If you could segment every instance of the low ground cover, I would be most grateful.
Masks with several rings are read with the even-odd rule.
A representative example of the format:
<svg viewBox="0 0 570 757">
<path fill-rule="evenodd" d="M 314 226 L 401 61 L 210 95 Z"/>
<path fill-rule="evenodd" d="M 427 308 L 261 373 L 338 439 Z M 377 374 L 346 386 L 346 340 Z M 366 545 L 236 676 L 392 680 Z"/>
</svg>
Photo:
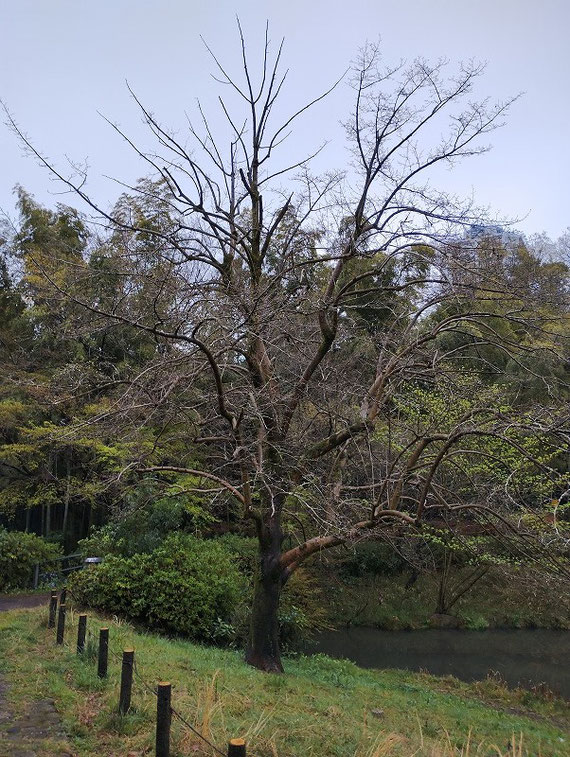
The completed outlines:
<svg viewBox="0 0 570 757">
<path fill-rule="evenodd" d="M 406 570 L 392 575 L 365 573 L 359 576 L 346 575 L 336 564 L 322 564 L 317 571 L 317 579 L 330 615 L 337 627 L 348 625 L 373 626 L 389 630 L 418 630 L 430 626 L 431 617 L 435 611 L 439 586 L 439 575 L 431 573 L 422 574 L 410 585 L 410 571 Z M 570 629 L 570 597 L 557 587 L 551 587 L 547 580 L 543 584 L 530 580 L 526 573 L 503 568 L 496 570 L 492 569 L 468 592 L 458 600 L 451 611 L 462 627 L 472 630 L 482 630 L 493 627 Z M 461 570 L 457 570 L 456 576 L 461 577 Z"/>
<path fill-rule="evenodd" d="M 240 652 L 204 646 L 135 631 L 129 624 L 90 615 L 89 628 L 93 635 L 83 659 L 77 659 L 73 645 L 78 615 L 70 611 L 67 633 L 68 645 L 56 648 L 53 631 L 46 628 L 46 612 L 43 608 L 0 613 L 0 673 L 9 684 L 10 707 L 17 713 L 37 699 L 53 698 L 77 757 L 140 755 L 152 753 L 155 697 L 136 675 L 132 713 L 123 719 L 116 716 L 120 661 L 111 656 L 108 680 L 98 680 L 93 657 L 95 637 L 100 626 L 109 624 L 112 649 L 116 652 L 129 645 L 136 649 L 137 673 L 152 686 L 159 680 L 170 680 L 173 685 L 173 706 L 204 736 L 220 747 L 231 737 L 244 736 L 250 745 L 248 753 L 257 757 L 347 757 L 365 757 L 425 755 L 532 755 L 554 757 L 570 753 L 568 709 L 563 702 L 522 691 L 509 691 L 493 680 L 469 685 L 454 679 L 397 671 L 365 671 L 350 663 L 321 656 L 288 658 L 285 676 L 266 675 L 245 665 Z M 173 755 L 214 754 L 201 739 L 176 719 L 173 723 Z"/>
</svg>

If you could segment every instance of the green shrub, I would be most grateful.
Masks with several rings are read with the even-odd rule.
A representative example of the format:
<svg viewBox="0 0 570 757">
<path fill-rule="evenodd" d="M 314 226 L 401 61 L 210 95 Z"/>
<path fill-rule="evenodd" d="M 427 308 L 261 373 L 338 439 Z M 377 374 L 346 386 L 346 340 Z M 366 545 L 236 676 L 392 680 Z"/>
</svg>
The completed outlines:
<svg viewBox="0 0 570 757">
<path fill-rule="evenodd" d="M 228 534 L 215 539 L 205 540 L 183 534 L 170 534 L 158 548 L 149 553 L 136 554 L 129 557 L 107 555 L 102 563 L 74 574 L 69 583 L 74 597 L 84 604 L 140 621 L 148 625 L 197 639 L 217 643 L 243 643 L 248 633 L 257 560 L 257 543 L 255 539 Z M 327 627 L 327 619 L 317 582 L 300 568 L 286 585 L 282 599 L 280 613 L 282 641 L 290 643 Z"/>
<path fill-rule="evenodd" d="M 321 589 L 315 577 L 307 570 L 301 567 L 297 569 L 286 585 L 282 595 L 279 615 L 281 639 L 285 647 L 294 645 L 320 631 L 331 629 L 329 615 L 325 607 Z"/>
<path fill-rule="evenodd" d="M 196 534 L 214 519 L 195 504 L 190 504 L 182 498 L 174 498 L 162 497 L 143 502 L 140 506 L 126 512 L 120 517 L 93 531 L 88 538 L 81 540 L 77 546 L 83 557 L 113 555 L 128 557 L 141 553 L 149 553 L 158 548 L 170 534 L 182 532 Z"/>
<path fill-rule="evenodd" d="M 122 615 L 171 632 L 181 634 L 197 640 L 220 640 L 224 634 L 233 632 L 231 621 L 244 587 L 244 579 L 240 574 L 230 553 L 214 540 L 209 541 L 182 534 L 173 534 L 158 548 L 147 554 L 137 554 L 127 558 L 109 555 L 100 565 L 91 567 L 74 575 L 69 584 L 74 597 L 84 604 Z"/>
<path fill-rule="evenodd" d="M 464 618 L 465 622 L 465 625 L 468 630 L 480 631 L 487 630 L 490 624 L 488 620 L 480 614 L 474 613 L 465 614 Z"/>
<path fill-rule="evenodd" d="M 9 531 L 0 526 L 0 591 L 30 588 L 32 584 L 35 564 L 40 563 L 42 572 L 56 567 L 55 559 L 62 553 L 59 547 L 46 541 L 41 537 L 28 533 L 16 531 Z"/>
<path fill-rule="evenodd" d="M 216 542 L 222 545 L 232 556 L 237 563 L 239 569 L 242 574 L 250 578 L 255 574 L 258 560 L 258 543 L 256 538 L 242 536 L 232 533 L 227 533 L 216 538 Z"/>
<path fill-rule="evenodd" d="M 368 575 L 394 575 L 400 573 L 406 566 L 406 562 L 391 545 L 381 542 L 371 542 L 361 542 L 354 546 L 348 555 L 341 561 L 340 568 L 342 574 L 349 577 L 362 577 Z"/>
</svg>

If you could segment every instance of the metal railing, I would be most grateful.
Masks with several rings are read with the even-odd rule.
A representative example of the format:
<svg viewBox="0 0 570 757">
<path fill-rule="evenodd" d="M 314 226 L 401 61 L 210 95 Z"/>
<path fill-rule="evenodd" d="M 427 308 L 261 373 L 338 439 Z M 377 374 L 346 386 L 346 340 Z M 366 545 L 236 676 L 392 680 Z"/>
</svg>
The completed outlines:
<svg viewBox="0 0 570 757">
<path fill-rule="evenodd" d="M 88 558 L 84 559 L 80 553 L 76 553 L 68 555 L 60 556 L 49 561 L 50 567 L 57 563 L 62 563 L 62 567 L 59 567 L 55 570 L 47 570 L 41 571 L 41 567 L 46 567 L 48 563 L 38 563 L 34 566 L 33 585 L 34 591 L 42 584 L 55 585 L 61 576 L 83 568 L 94 561 L 100 562 L 102 558 Z M 73 564 L 74 559 L 77 563 Z"/>
</svg>

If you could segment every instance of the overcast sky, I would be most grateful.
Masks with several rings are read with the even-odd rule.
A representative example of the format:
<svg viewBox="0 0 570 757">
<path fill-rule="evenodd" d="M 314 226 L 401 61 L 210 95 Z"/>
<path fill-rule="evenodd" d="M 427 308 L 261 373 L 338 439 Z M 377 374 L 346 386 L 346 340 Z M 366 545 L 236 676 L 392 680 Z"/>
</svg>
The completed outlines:
<svg viewBox="0 0 570 757">
<path fill-rule="evenodd" d="M 381 40 L 386 63 L 413 57 L 486 60 L 489 64 L 478 94 L 500 99 L 524 91 L 524 96 L 513 106 L 506 127 L 492 135 L 493 150 L 438 179 L 445 190 L 474 195 L 480 204 L 489 205 L 501 214 L 522 219 L 516 227 L 528 233 L 545 231 L 554 238 L 570 225 L 570 127 L 570 4 L 569 0 L 351 0 L 289 0 L 285 2 L 165 0 L 1 0 L 0 96 L 34 143 L 62 168 L 68 159 L 89 162 L 89 188 L 100 202 L 110 204 L 121 191 L 106 175 L 132 182 L 146 170 L 97 113 L 101 112 L 119 124 L 144 146 L 150 144 L 125 85 L 125 79 L 164 123 L 183 133 L 187 113 L 191 113 L 199 96 L 214 121 L 218 116 L 212 61 L 199 38 L 201 34 L 232 70 L 240 55 L 234 15 L 238 13 L 253 54 L 259 47 L 267 18 L 275 46 L 283 35 L 286 40 L 284 62 L 291 71 L 282 105 L 293 109 L 327 88 L 344 70 L 366 40 Z M 329 140 L 318 166 L 340 169 L 347 159 L 340 122 L 350 112 L 350 89 L 342 84 L 300 124 L 297 134 L 300 154 Z M 58 189 L 32 159 L 25 157 L 12 134 L 0 126 L 0 209 L 14 214 L 13 186 L 19 182 L 42 203 L 77 202 L 54 194 Z M 289 148 L 295 156 L 299 154 L 292 139 Z"/>
</svg>

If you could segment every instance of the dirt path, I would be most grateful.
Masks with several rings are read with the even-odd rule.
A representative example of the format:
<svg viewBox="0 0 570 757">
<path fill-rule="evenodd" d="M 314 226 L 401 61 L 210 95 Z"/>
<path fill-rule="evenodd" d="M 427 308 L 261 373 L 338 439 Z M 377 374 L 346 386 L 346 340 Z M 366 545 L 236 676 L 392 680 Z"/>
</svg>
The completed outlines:
<svg viewBox="0 0 570 757">
<path fill-rule="evenodd" d="M 64 736 L 59 715 L 52 700 L 46 699 L 37 700 L 29 704 L 24 712 L 16 714 L 7 701 L 8 682 L 0 675 L 0 757 L 73 757 Z M 0 612 L 9 610 L 34 608 L 48 605 L 50 593 L 33 593 L 35 594 L 0 595 Z"/>
<path fill-rule="evenodd" d="M 0 612 L 9 610 L 33 608 L 43 605 L 47 606 L 49 602 L 50 593 L 35 593 L 33 594 L 0 595 Z"/>
<path fill-rule="evenodd" d="M 8 687 L 4 679 L 0 677 L 0 757 L 74 757 L 65 741 L 60 719 L 53 701 L 48 699 L 38 700 L 30 704 L 25 712 L 19 715 L 13 713 L 6 699 Z"/>
</svg>

